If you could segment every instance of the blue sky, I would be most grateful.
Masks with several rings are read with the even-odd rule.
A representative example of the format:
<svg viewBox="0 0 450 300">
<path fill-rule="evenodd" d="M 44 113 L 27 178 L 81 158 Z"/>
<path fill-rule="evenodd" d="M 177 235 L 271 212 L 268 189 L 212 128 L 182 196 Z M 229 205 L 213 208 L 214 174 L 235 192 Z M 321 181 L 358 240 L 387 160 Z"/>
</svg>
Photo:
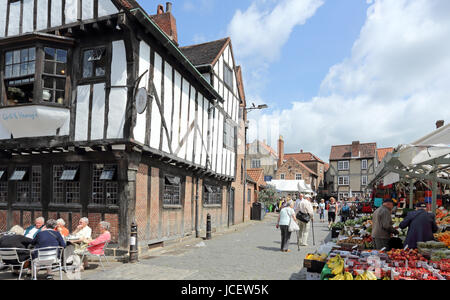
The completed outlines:
<svg viewBox="0 0 450 300">
<path fill-rule="evenodd" d="M 181 46 L 210 41 L 231 36 L 236 60 L 243 68 L 246 93 L 248 102 L 267 103 L 271 109 L 251 113 L 249 141 L 257 138 L 266 140 L 275 148 L 279 135 L 283 135 L 287 152 L 310 151 L 327 161 L 332 145 L 349 144 L 353 141 L 376 142 L 379 147 L 388 147 L 411 142 L 433 131 L 437 120 L 450 121 L 450 71 L 450 1 L 446 0 L 223 0 L 173 0 L 173 13 L 177 20 L 179 41 Z M 149 14 L 156 13 L 157 1 L 139 1 Z"/>
</svg>

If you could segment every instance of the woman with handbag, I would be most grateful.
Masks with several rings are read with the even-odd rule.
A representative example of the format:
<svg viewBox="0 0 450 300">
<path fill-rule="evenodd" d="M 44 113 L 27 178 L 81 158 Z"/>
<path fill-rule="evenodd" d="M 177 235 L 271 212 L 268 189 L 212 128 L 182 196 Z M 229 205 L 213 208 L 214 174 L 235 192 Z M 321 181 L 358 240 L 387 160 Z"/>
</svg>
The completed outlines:
<svg viewBox="0 0 450 300">
<path fill-rule="evenodd" d="M 281 232 L 281 251 L 284 252 L 290 252 L 289 248 L 288 250 L 289 245 L 289 241 L 291 236 L 292 231 L 289 231 L 290 225 L 293 226 L 297 224 L 296 223 L 295 212 L 293 208 L 294 207 L 294 203 L 291 199 L 287 204 L 287 206 L 282 209 L 280 213 L 276 227 L 276 228 L 280 228 Z"/>
</svg>

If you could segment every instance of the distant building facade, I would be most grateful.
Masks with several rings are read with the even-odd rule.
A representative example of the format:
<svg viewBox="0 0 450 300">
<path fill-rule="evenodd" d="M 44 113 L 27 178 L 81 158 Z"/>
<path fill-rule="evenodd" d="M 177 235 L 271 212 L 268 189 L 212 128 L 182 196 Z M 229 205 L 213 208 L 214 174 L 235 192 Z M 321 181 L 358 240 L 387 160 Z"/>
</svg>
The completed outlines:
<svg viewBox="0 0 450 300">
<path fill-rule="evenodd" d="M 329 196 L 333 196 L 340 200 L 341 199 L 352 197 L 362 198 L 370 192 L 367 187 L 373 178 L 378 162 L 377 143 L 362 143 L 356 141 L 351 144 L 332 146 L 330 156 L 330 163 L 326 178 L 328 191 Z"/>
</svg>

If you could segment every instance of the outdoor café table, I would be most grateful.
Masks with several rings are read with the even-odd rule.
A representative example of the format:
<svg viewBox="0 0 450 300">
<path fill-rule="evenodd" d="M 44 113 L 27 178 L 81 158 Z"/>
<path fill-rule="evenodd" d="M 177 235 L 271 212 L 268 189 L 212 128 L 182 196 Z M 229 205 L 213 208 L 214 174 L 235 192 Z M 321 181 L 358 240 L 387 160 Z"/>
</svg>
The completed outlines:
<svg viewBox="0 0 450 300">
<path fill-rule="evenodd" d="M 63 256 L 63 261 L 64 269 L 67 270 L 67 262 L 68 258 L 72 257 L 72 259 L 76 256 L 75 251 L 77 243 L 79 245 L 83 243 L 77 238 L 76 239 L 68 237 L 67 239 L 66 237 L 66 248 L 64 249 Z M 72 262 L 75 263 L 75 261 Z"/>
</svg>

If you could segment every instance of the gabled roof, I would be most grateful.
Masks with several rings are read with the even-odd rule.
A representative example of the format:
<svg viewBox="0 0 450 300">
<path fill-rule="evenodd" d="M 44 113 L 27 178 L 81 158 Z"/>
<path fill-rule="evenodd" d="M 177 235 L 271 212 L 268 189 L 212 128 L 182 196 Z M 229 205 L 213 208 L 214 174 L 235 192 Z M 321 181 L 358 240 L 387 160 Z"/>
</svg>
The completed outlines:
<svg viewBox="0 0 450 300">
<path fill-rule="evenodd" d="M 330 156 L 330 161 L 332 160 L 351 159 L 355 157 L 352 157 L 352 146 L 351 144 L 349 145 L 342 145 L 332 146 Z M 358 159 L 369 158 L 375 158 L 376 153 L 377 145 L 376 143 L 366 143 L 364 144 L 359 144 L 359 155 Z"/>
<path fill-rule="evenodd" d="M 391 147 L 387 148 L 381 148 L 377 149 L 378 156 L 378 160 L 380 163 L 387 154 L 388 153 L 392 153 L 395 149 Z"/>
<path fill-rule="evenodd" d="M 297 153 L 285 154 L 285 159 L 290 158 L 294 158 L 301 162 L 310 162 L 317 161 L 324 164 L 324 162 L 319 158 L 315 155 L 309 152 L 304 152 L 300 153 Z"/>
<path fill-rule="evenodd" d="M 271 147 L 265 143 L 261 141 L 257 140 L 256 139 L 253 143 L 249 144 L 247 144 L 247 148 L 248 150 L 251 144 L 259 143 L 259 146 L 262 147 L 268 151 L 274 158 L 278 158 L 278 155 L 276 151 Z"/>
<path fill-rule="evenodd" d="M 266 184 L 264 180 L 264 173 L 263 169 L 248 169 L 247 172 L 248 176 L 252 181 L 260 186 L 265 186 Z"/>
<path fill-rule="evenodd" d="M 286 163 L 291 160 L 302 168 L 309 172 L 311 174 L 318 176 L 318 174 L 312 170 L 303 163 L 292 157 L 289 158 L 285 160 L 285 161 L 279 169 L 281 169 L 285 163 Z"/>
<path fill-rule="evenodd" d="M 194 66 L 210 65 L 214 65 L 217 60 L 218 59 L 228 43 L 230 42 L 230 38 L 226 38 L 218 40 L 204 43 L 182 47 L 180 47 L 181 52 L 189 59 Z"/>
</svg>

